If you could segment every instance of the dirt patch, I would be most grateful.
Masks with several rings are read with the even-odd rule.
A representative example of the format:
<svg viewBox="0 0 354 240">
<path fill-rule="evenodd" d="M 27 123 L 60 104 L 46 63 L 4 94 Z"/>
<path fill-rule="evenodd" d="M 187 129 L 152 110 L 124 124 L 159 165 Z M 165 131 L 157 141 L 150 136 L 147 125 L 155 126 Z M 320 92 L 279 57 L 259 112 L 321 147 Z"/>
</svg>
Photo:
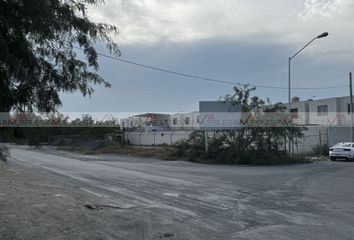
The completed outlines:
<svg viewBox="0 0 354 240">
<path fill-rule="evenodd" d="M 38 173 L 38 169 L 34 174 L 32 168 L 27 169 L 21 166 L 10 165 L 5 168 L 0 168 L 0 240 L 15 239 L 43 240 L 52 239 L 149 239 L 155 235 L 145 235 L 146 224 L 140 220 L 145 219 L 138 210 L 134 212 L 130 209 L 123 209 L 114 205 L 106 205 L 103 199 L 82 190 L 80 186 L 73 185 L 62 181 L 53 180 L 44 173 Z M 92 203 L 98 209 L 93 211 L 84 206 Z"/>
</svg>

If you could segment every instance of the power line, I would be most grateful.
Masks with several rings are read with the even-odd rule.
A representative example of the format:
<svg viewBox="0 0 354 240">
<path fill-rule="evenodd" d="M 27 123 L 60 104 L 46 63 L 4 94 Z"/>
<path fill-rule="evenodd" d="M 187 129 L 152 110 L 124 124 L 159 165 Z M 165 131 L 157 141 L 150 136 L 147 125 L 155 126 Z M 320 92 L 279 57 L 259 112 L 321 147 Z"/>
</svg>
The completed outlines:
<svg viewBox="0 0 354 240">
<path fill-rule="evenodd" d="M 211 78 L 188 74 L 183 73 L 170 70 L 152 66 L 147 65 L 115 57 L 105 54 L 97 52 L 97 55 L 101 56 L 118 61 L 136 66 L 154 70 L 166 73 L 180 76 L 188 78 L 192 78 L 205 81 L 221 83 L 226 84 L 237 85 L 242 84 L 244 83 L 239 83 L 223 80 Z M 300 90 L 330 89 L 343 88 L 348 87 L 348 85 L 335 85 L 337 86 L 317 87 L 294 87 L 291 89 Z M 259 88 L 276 89 L 288 89 L 287 87 L 283 87 L 266 85 L 262 85 L 248 84 L 251 86 Z M 78 47 L 73 47 L 80 50 L 84 50 Z"/>
</svg>

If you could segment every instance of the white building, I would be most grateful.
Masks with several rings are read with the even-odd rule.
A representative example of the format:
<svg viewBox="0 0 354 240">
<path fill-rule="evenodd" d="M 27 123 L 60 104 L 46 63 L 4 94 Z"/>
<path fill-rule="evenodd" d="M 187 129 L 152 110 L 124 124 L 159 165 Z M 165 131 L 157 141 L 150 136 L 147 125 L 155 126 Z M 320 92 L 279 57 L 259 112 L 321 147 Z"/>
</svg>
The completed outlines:
<svg viewBox="0 0 354 240">
<path fill-rule="evenodd" d="M 310 101 L 293 101 L 291 104 L 291 112 L 298 114 L 299 123 L 306 125 L 327 125 L 331 126 L 338 125 L 348 125 L 350 122 L 350 96 L 345 96 L 343 97 L 336 97 L 316 100 Z"/>
<path fill-rule="evenodd" d="M 195 130 L 199 129 L 199 121 L 198 123 L 199 113 L 197 112 L 193 112 L 191 113 L 178 113 L 170 115 L 170 126 L 171 130 Z"/>
<path fill-rule="evenodd" d="M 166 114 L 152 113 L 145 113 L 147 114 L 142 114 L 123 119 L 120 121 L 122 128 L 126 130 L 147 131 L 156 131 L 165 130 L 169 128 L 170 120 L 170 115 Z"/>
</svg>

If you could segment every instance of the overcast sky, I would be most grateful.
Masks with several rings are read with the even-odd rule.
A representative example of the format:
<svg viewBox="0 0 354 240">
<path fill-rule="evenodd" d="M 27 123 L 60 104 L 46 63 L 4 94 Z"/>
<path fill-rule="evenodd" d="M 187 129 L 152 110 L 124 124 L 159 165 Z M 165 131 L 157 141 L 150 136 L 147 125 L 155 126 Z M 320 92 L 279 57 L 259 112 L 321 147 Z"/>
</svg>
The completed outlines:
<svg viewBox="0 0 354 240">
<path fill-rule="evenodd" d="M 350 0 L 110 0 L 106 0 L 106 4 L 90 7 L 89 14 L 94 21 L 110 23 L 115 25 L 120 29 L 120 33 L 114 37 L 119 44 L 122 54 L 121 58 L 127 60 L 183 73 L 234 82 L 281 87 L 287 87 L 287 58 L 320 33 L 327 31 L 330 36 L 315 41 L 292 61 L 292 87 L 322 87 L 348 85 L 348 71 L 354 71 L 354 22 L 351 17 L 354 10 L 354 1 Z M 100 74 L 113 85 L 109 90 L 97 86 L 95 94 L 90 98 L 84 98 L 78 94 L 63 96 L 63 111 L 100 112 L 185 112 L 198 110 L 198 101 L 203 100 L 216 100 L 221 96 L 232 92 L 232 85 L 198 80 L 176 76 L 139 67 L 100 57 Z M 304 90 L 294 89 L 291 94 L 305 100 L 316 95 L 315 99 L 348 95 L 349 91 L 348 87 L 341 88 Z M 270 89 L 258 87 L 255 93 L 264 99 L 269 98 L 272 102 L 287 101 L 287 89 Z M 105 52 L 102 47 L 98 51 Z"/>
</svg>

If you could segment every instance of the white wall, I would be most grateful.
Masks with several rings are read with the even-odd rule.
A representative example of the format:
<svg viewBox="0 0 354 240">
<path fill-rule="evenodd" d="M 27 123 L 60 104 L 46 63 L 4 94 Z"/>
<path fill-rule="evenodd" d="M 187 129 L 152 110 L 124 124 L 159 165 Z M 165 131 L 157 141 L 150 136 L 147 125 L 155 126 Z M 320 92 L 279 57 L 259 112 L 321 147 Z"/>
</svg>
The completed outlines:
<svg viewBox="0 0 354 240">
<path fill-rule="evenodd" d="M 309 102 L 309 124 L 323 124 L 327 125 L 332 122 L 334 123 L 332 124 L 337 124 L 338 122 L 336 118 L 338 109 L 338 103 L 337 98 L 332 98 L 328 99 L 325 99 L 313 101 Z M 328 107 L 328 115 L 320 116 L 318 114 L 318 106 L 322 106 L 320 105 L 327 105 Z"/>
<path fill-rule="evenodd" d="M 131 128 L 141 128 L 145 126 L 145 123 L 147 119 L 146 117 L 128 117 L 130 118 L 121 119 L 120 124 L 123 126 L 128 129 Z"/>
<path fill-rule="evenodd" d="M 294 123 L 303 124 L 309 124 L 309 103 L 306 101 L 303 101 L 299 102 L 295 102 L 291 103 L 291 109 L 298 109 L 298 120 L 295 120 Z"/>
<path fill-rule="evenodd" d="M 345 113 L 349 116 L 350 114 L 348 112 L 348 104 L 350 104 L 350 98 L 349 96 L 347 97 L 338 98 L 338 112 Z"/>
<path fill-rule="evenodd" d="M 135 145 L 157 145 L 166 144 L 170 145 L 177 142 L 178 141 L 183 139 L 187 139 L 192 132 L 192 131 L 160 131 L 158 132 L 126 132 L 126 139 L 129 140 L 129 143 Z"/>
<path fill-rule="evenodd" d="M 329 130 L 329 145 L 330 147 L 340 142 L 350 142 L 352 141 L 351 136 L 351 128 L 349 127 L 330 127 Z"/>
<path fill-rule="evenodd" d="M 126 132 L 126 139 L 129 140 L 130 144 L 137 145 L 158 145 L 165 144 L 170 145 L 180 140 L 184 139 L 188 139 L 189 135 L 194 131 L 165 131 L 161 132 Z M 304 138 L 297 145 L 294 145 L 294 152 L 300 154 L 313 153 L 313 148 L 320 144 L 320 139 L 319 135 L 321 131 L 321 144 L 329 143 L 328 128 L 325 127 L 311 126 L 307 128 L 308 130 L 304 131 Z M 331 135 L 333 138 L 332 142 L 336 142 L 344 141 L 344 138 L 338 138 L 338 136 L 343 136 L 342 131 L 336 130 L 332 130 Z M 213 137 L 214 132 L 209 130 L 209 137 Z M 346 128 L 335 128 L 341 130 Z M 348 129 L 345 130 L 348 132 Z M 337 138 L 334 137 L 337 136 Z"/>
<path fill-rule="evenodd" d="M 307 130 L 303 131 L 304 134 L 304 138 L 300 140 L 300 141 L 297 146 L 293 146 L 295 147 L 295 153 L 302 154 L 309 154 L 313 153 L 313 148 L 320 144 L 320 133 L 321 135 L 321 143 L 322 145 L 328 143 L 329 140 L 328 129 L 327 127 L 309 126 L 307 126 Z"/>
</svg>

